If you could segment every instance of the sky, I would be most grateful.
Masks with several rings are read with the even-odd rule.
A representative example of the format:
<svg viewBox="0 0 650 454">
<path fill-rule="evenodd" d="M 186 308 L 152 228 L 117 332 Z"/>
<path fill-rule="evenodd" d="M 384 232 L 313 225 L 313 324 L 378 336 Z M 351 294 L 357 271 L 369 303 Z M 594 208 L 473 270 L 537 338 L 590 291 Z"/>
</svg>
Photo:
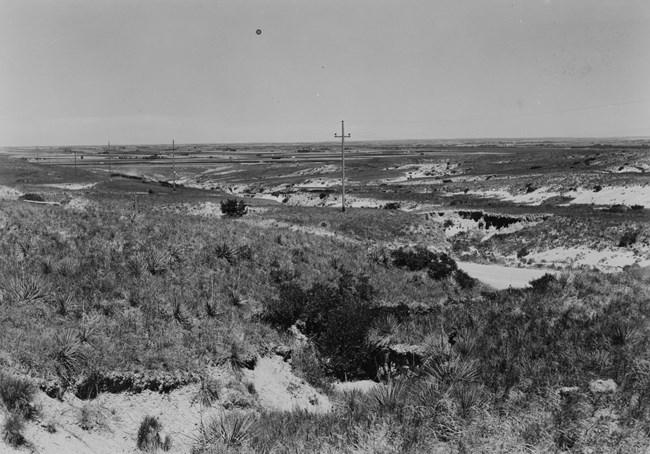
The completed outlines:
<svg viewBox="0 0 650 454">
<path fill-rule="evenodd" d="M 293 142 L 333 140 L 343 121 L 353 140 L 485 138 L 650 136 L 650 0 L 107 0 L 0 0 L 0 146 L 166 143 Z"/>
</svg>

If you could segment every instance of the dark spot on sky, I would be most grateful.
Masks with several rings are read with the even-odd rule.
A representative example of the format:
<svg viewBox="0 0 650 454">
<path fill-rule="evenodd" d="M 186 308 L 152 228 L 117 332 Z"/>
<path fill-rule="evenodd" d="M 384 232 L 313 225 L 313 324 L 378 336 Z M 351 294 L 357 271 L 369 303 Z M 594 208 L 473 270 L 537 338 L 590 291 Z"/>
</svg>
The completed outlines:
<svg viewBox="0 0 650 454">
<path fill-rule="evenodd" d="M 256 32 L 257 35 L 261 35 L 262 31 L 261 29 L 257 29 Z"/>
</svg>

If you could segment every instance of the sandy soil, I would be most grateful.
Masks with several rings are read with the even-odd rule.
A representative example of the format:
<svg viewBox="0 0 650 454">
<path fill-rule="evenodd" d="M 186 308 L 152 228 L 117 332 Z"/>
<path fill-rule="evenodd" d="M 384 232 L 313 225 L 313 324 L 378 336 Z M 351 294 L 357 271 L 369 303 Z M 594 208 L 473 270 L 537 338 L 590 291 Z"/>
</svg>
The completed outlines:
<svg viewBox="0 0 650 454">
<path fill-rule="evenodd" d="M 22 193 L 21 192 L 13 188 L 5 186 L 0 186 L 0 200 L 17 200 L 20 195 L 21 197 Z"/>
<path fill-rule="evenodd" d="M 597 269 L 606 272 L 619 272 L 623 267 L 635 264 L 642 267 L 646 267 L 650 266 L 650 250 L 647 248 L 637 250 L 621 248 L 610 248 L 602 250 L 595 250 L 584 247 L 562 247 L 534 253 L 531 253 L 525 257 L 526 261 L 564 267 L 575 267 L 584 266 Z"/>
<path fill-rule="evenodd" d="M 564 192 L 546 187 L 543 187 L 529 193 L 512 194 L 507 190 L 468 191 L 467 193 L 458 192 L 446 194 L 449 196 L 466 194 L 489 198 L 496 198 L 502 200 L 524 205 L 539 205 L 551 198 L 560 196 L 574 199 L 567 204 L 584 204 L 607 205 L 621 204 L 630 206 L 635 204 L 647 206 L 650 206 L 650 186 L 631 186 L 627 187 L 615 186 L 610 187 L 605 187 L 596 192 L 592 189 L 580 188 L 573 191 L 568 191 Z"/>
<path fill-rule="evenodd" d="M 96 182 L 92 183 L 68 183 L 48 184 L 41 185 L 43 186 L 59 189 L 70 190 L 74 191 L 79 190 L 90 189 L 94 187 L 94 186 L 99 183 Z"/>
<path fill-rule="evenodd" d="M 558 274 L 558 270 L 541 269 L 519 268 L 508 267 L 497 265 L 487 265 L 456 261 L 458 267 L 473 277 L 487 284 L 496 289 L 501 290 L 509 288 L 526 288 L 531 280 L 541 278 L 545 273 L 554 274 Z"/>
<path fill-rule="evenodd" d="M 277 356 L 259 359 L 256 367 L 253 371 L 245 370 L 239 376 L 228 370 L 212 370 L 211 374 L 217 377 L 224 386 L 219 393 L 221 400 L 208 407 L 201 405 L 196 398 L 199 388 L 197 384 L 189 385 L 165 394 L 149 391 L 136 394 L 127 393 L 115 394 L 105 393 L 92 400 L 83 401 L 67 393 L 61 402 L 39 391 L 36 402 L 41 414 L 36 421 L 26 423 L 23 433 L 29 444 L 27 449 L 14 449 L 0 441 L 0 453 L 36 452 L 46 454 L 105 454 L 142 452 L 136 449 L 137 430 L 145 415 L 156 416 L 162 424 L 164 433 L 172 438 L 172 453 L 189 453 L 198 435 L 202 422 L 217 417 L 227 412 L 222 405 L 232 393 L 227 384 L 253 382 L 256 391 L 254 407 L 249 410 L 270 409 L 288 411 L 296 408 L 311 412 L 329 412 L 333 407 L 328 397 L 320 393 L 304 381 L 293 374 L 290 365 Z M 0 411 L 0 425 L 4 424 L 5 414 Z"/>
</svg>

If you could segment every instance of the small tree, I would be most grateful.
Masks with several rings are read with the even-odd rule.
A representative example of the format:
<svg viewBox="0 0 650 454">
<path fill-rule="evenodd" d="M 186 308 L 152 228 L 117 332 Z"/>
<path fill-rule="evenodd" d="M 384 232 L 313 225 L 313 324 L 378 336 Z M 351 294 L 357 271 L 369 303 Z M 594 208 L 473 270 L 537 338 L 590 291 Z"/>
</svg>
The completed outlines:
<svg viewBox="0 0 650 454">
<path fill-rule="evenodd" d="M 242 217 L 246 212 L 247 205 L 243 200 L 229 199 L 220 203 L 221 208 L 221 212 L 225 215 L 229 217 Z"/>
</svg>

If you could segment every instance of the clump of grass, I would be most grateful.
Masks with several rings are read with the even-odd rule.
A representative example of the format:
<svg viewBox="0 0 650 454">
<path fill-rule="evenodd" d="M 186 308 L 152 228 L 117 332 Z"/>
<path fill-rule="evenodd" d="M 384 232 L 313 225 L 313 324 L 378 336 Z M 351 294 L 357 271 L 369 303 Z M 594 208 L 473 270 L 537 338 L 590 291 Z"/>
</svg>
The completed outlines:
<svg viewBox="0 0 650 454">
<path fill-rule="evenodd" d="M 161 449 L 167 451 L 171 448 L 172 442 L 170 435 L 161 435 L 162 429 L 162 425 L 157 418 L 149 415 L 148 415 L 143 418 L 140 424 L 137 435 L 137 440 L 136 445 L 139 450 L 151 452 Z"/>
<path fill-rule="evenodd" d="M 213 403 L 219 399 L 219 391 L 221 387 L 221 383 L 217 380 L 204 375 L 201 375 L 201 385 L 196 395 L 195 400 L 205 407 L 210 407 Z"/>
<path fill-rule="evenodd" d="M 43 301 L 49 294 L 47 283 L 41 276 L 27 275 L 22 275 L 20 276 L 10 278 L 5 285 L 5 290 L 16 302 L 24 304 Z"/>
<path fill-rule="evenodd" d="M 10 413 L 6 419 L 3 428 L 3 438 L 6 443 L 15 448 L 19 447 L 26 444 L 26 439 L 22 433 L 24 426 L 23 418 L 17 414 Z"/>
<path fill-rule="evenodd" d="M 29 380 L 17 377 L 5 372 L 0 371 L 0 399 L 8 411 L 12 413 L 31 420 L 37 413 L 36 407 L 32 403 L 34 397 L 36 393 L 36 388 Z"/>
<path fill-rule="evenodd" d="M 251 440 L 255 435 L 257 430 L 256 425 L 257 419 L 254 413 L 247 412 L 234 411 L 229 413 L 225 413 L 218 417 L 213 418 L 203 425 L 201 429 L 201 444 L 205 446 L 217 443 L 230 447 L 241 447 Z"/>
</svg>

